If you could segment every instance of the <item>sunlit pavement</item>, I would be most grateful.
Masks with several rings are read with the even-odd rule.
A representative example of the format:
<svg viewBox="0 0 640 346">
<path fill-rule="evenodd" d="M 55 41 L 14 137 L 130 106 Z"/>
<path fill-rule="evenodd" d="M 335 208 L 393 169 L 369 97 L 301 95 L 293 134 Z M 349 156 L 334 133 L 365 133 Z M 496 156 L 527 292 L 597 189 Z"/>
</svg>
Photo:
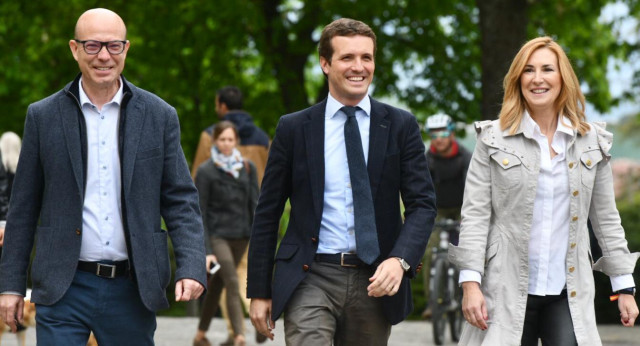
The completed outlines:
<svg viewBox="0 0 640 346">
<path fill-rule="evenodd" d="M 157 330 L 155 336 L 156 346 L 190 346 L 198 324 L 198 319 L 193 317 L 183 317 L 179 318 L 159 317 Z M 433 345 L 431 323 L 424 321 L 407 321 L 393 327 L 389 342 L 389 346 Z M 629 328 L 613 325 L 602 325 L 598 327 L 604 346 L 625 346 L 640 345 L 640 327 Z M 213 345 L 217 345 L 227 339 L 225 322 L 221 319 L 216 317 L 213 321 L 207 336 Z M 285 346 L 282 321 L 276 321 L 275 341 L 268 341 L 260 345 L 271 346 Z M 259 345 L 255 342 L 255 334 L 248 318 L 245 322 L 247 346 Z M 5 346 L 18 346 L 16 335 L 4 333 L 0 345 Z M 26 345 L 35 345 L 35 328 L 30 327 L 26 332 Z M 445 345 L 449 346 L 454 345 L 448 333 Z"/>
</svg>

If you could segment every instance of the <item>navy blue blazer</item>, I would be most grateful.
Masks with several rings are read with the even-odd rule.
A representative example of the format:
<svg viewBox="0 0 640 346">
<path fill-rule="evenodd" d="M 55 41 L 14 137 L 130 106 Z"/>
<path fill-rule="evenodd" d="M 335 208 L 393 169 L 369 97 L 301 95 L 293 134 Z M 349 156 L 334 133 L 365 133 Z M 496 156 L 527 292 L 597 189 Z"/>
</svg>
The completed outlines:
<svg viewBox="0 0 640 346">
<path fill-rule="evenodd" d="M 53 304 L 61 298 L 70 286 L 78 263 L 83 229 L 82 214 L 86 177 L 86 132 L 79 102 L 79 76 L 62 90 L 28 107 L 22 146 L 6 227 L 3 254 L 0 263 L 0 292 L 12 291 L 25 294 L 31 250 L 35 242 L 36 250 L 31 270 L 33 288 L 31 301 L 46 305 Z M 197 191 L 192 181 L 180 143 L 179 121 L 175 109 L 158 97 L 127 82 L 123 76 L 123 100 L 120 117 L 119 139 L 122 185 L 123 222 L 128 242 L 130 260 L 134 268 L 140 295 L 145 306 L 153 311 L 170 306 L 165 294 L 171 275 L 167 236 L 171 237 L 177 264 L 175 279 L 191 278 L 198 281 L 206 287 L 205 256 L 203 229 L 199 208 Z M 165 221 L 168 231 L 161 229 L 161 216 Z"/>
<path fill-rule="evenodd" d="M 318 244 L 319 232 L 323 209 L 324 183 L 324 117 L 326 100 L 305 110 L 283 116 L 279 121 L 271 148 L 254 221 L 249 250 L 248 281 L 247 296 L 251 298 L 272 298 L 272 319 L 276 320 L 281 314 L 294 290 L 307 274 L 305 268 L 312 267 Z M 413 309 L 409 279 L 413 277 L 423 255 L 432 229 L 436 212 L 434 191 L 424 154 L 425 150 L 416 118 L 410 113 L 376 101 L 372 99 L 368 162 L 368 170 L 374 204 L 376 222 L 381 256 L 378 261 L 391 257 L 402 257 L 411 265 L 411 269 L 405 276 L 397 294 L 391 297 L 381 297 L 385 316 L 391 324 L 400 323 Z M 292 207 L 287 230 L 276 254 L 276 247 L 280 217 L 288 198 Z M 404 224 L 400 212 L 400 195 L 405 208 Z"/>
</svg>

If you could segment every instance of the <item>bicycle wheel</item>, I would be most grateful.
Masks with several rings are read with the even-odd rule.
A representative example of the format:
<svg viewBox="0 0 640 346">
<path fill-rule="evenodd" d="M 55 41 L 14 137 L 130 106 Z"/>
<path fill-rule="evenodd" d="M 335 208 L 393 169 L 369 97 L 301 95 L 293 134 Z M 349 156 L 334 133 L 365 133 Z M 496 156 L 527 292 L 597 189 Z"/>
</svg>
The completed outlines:
<svg viewBox="0 0 640 346">
<path fill-rule="evenodd" d="M 434 268 L 431 285 L 432 289 L 430 293 L 430 303 L 432 311 L 433 338 L 436 345 L 442 345 L 444 341 L 444 337 L 447 321 L 447 308 L 448 304 L 447 281 L 447 262 L 443 257 L 439 256 L 435 258 Z"/>
<path fill-rule="evenodd" d="M 457 269 L 451 268 L 454 272 L 454 274 L 449 276 L 451 283 L 451 287 L 453 287 L 453 295 L 451 305 L 451 309 L 448 313 L 448 318 L 450 326 L 451 333 L 451 337 L 453 341 L 458 342 L 460 338 L 461 333 L 464 319 L 461 308 L 462 296 L 462 289 L 458 283 L 458 279 L 459 273 Z"/>
</svg>

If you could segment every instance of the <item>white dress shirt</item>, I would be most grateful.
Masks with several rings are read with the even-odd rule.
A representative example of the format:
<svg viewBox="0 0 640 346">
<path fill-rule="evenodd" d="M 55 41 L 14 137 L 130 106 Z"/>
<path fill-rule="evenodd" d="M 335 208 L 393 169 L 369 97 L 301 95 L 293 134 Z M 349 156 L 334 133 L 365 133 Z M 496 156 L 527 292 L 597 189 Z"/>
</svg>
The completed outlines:
<svg viewBox="0 0 640 346">
<path fill-rule="evenodd" d="M 529 129 L 540 148 L 541 160 L 536 195 L 533 208 L 533 213 L 529 244 L 529 270 L 528 293 L 534 295 L 542 296 L 549 295 L 559 295 L 566 285 L 566 258 L 569 235 L 569 215 L 570 199 L 568 170 L 565 156 L 567 143 L 572 139 L 574 133 L 567 118 L 563 117 L 559 122 L 550 146 L 558 154 L 551 159 L 548 138 L 542 134 L 540 128 L 526 111 L 522 121 L 522 126 Z M 633 276 L 629 275 L 614 276 L 610 278 L 614 291 L 629 287 L 634 287 Z M 461 270 L 459 282 L 472 281 L 481 282 L 481 274 L 472 270 Z"/>
<path fill-rule="evenodd" d="M 87 171 L 85 197 L 83 208 L 83 229 L 81 250 L 79 259 L 83 261 L 93 261 L 108 260 L 119 261 L 128 259 L 124 230 L 122 224 L 121 197 L 121 175 L 118 142 L 118 128 L 120 108 L 123 96 L 123 84 L 121 79 L 119 89 L 111 101 L 107 103 L 99 110 L 89 99 L 83 89 L 81 78 L 79 87 L 80 101 L 86 125 L 87 133 Z"/>
<path fill-rule="evenodd" d="M 323 212 L 319 234 L 319 244 L 317 253 L 333 254 L 338 253 L 356 253 L 356 247 L 354 223 L 353 199 L 344 136 L 344 127 L 347 117 L 340 109 L 344 106 L 329 94 L 325 111 L 324 154 L 325 171 Z M 361 108 L 355 112 L 361 137 L 365 162 L 368 161 L 370 119 L 371 103 L 368 95 L 357 106 Z"/>
</svg>

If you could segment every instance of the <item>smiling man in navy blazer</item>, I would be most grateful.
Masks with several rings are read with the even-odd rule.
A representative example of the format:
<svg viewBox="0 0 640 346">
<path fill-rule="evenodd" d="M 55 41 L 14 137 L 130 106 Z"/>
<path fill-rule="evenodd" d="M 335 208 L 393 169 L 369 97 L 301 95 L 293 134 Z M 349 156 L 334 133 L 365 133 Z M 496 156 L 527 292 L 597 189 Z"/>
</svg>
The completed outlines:
<svg viewBox="0 0 640 346">
<path fill-rule="evenodd" d="M 248 297 L 252 298 L 250 316 L 258 331 L 271 338 L 275 320 L 284 312 L 285 342 L 292 345 L 386 345 L 392 325 L 401 322 L 413 309 L 409 279 L 414 276 L 430 235 L 436 213 L 434 192 L 424 154 L 425 150 L 416 118 L 410 113 L 373 100 L 367 94 L 375 69 L 376 36 L 367 24 L 351 19 L 338 19 L 323 29 L 319 44 L 320 64 L 328 80 L 329 94 L 326 100 L 305 110 L 284 116 L 280 119 L 271 148 L 254 221 L 249 253 Z M 279 221 L 287 199 L 292 204 L 288 228 L 276 254 Z M 400 196 L 405 207 L 404 224 L 400 212 Z"/>
<path fill-rule="evenodd" d="M 152 345 L 156 326 L 155 311 L 169 306 L 165 293 L 171 276 L 168 249 L 168 236 L 172 240 L 176 261 L 176 300 L 184 301 L 198 298 L 204 291 L 206 276 L 203 230 L 197 196 L 180 143 L 179 123 L 175 109 L 156 96 L 131 84 L 121 75 L 129 47 L 124 22 L 116 13 L 105 9 L 92 9 L 81 15 L 76 26 L 75 37 L 68 43 L 82 73 L 62 90 L 28 107 L 23 141 L 5 233 L 5 244 L 0 265 L 0 316 L 15 330 L 16 320 L 21 320 L 31 250 L 35 242 L 36 252 L 31 269 L 33 288 L 31 299 L 37 306 L 37 345 L 85 345 L 92 330 L 101 345 Z M 161 216 L 165 221 L 168 231 L 161 230 Z"/>
</svg>

